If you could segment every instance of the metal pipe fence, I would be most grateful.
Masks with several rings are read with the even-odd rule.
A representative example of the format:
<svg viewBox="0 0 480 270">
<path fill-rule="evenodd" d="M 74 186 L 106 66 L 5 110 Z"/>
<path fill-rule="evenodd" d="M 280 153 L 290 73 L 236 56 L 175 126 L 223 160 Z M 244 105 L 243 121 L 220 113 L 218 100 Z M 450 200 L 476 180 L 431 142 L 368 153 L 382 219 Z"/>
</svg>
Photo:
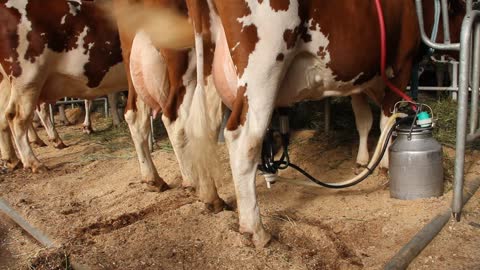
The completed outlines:
<svg viewBox="0 0 480 270">
<path fill-rule="evenodd" d="M 480 11 L 472 10 L 473 0 L 466 0 L 467 12 L 462 25 L 460 43 L 450 43 L 450 36 L 448 22 L 448 13 L 445 5 L 447 1 L 442 0 L 442 13 L 445 36 L 444 43 L 435 43 L 426 35 L 424 27 L 422 0 L 416 0 L 416 6 L 421 35 L 424 43 L 437 50 L 455 50 L 460 51 L 458 85 L 458 105 L 456 139 L 456 148 L 453 197 L 452 202 L 452 213 L 456 220 L 460 220 L 461 213 L 463 206 L 463 192 L 465 157 L 466 143 L 474 140 L 480 137 L 479 121 L 478 100 L 480 81 Z M 467 120 L 470 119 L 468 134 L 467 131 Z M 469 96 L 471 96 L 469 105 Z M 455 75 L 452 79 L 456 79 Z"/>
</svg>

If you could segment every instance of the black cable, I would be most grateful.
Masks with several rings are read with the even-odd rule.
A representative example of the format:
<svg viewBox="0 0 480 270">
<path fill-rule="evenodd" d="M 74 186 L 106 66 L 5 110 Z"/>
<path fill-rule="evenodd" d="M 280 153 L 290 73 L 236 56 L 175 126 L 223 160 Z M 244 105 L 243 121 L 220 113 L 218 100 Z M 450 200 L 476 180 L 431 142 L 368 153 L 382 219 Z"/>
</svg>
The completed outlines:
<svg viewBox="0 0 480 270">
<path fill-rule="evenodd" d="M 323 182 L 317 179 L 311 175 L 295 164 L 290 162 L 288 163 L 283 160 L 287 151 L 284 151 L 284 155 L 282 157 L 279 161 L 274 161 L 273 164 L 269 164 L 268 166 L 274 168 L 275 171 L 279 169 L 281 165 L 288 165 L 302 174 L 306 177 L 311 181 L 319 185 L 327 188 L 336 189 L 347 188 L 353 186 L 362 182 L 369 176 L 370 176 L 379 164 L 385 153 L 388 147 L 389 142 L 391 137 L 397 126 L 411 118 L 410 117 L 406 117 L 399 120 L 396 124 L 392 126 L 387 135 L 386 140 L 382 148 L 380 155 L 375 162 L 371 168 L 367 167 L 368 173 L 359 179 L 353 182 L 347 184 L 341 185 L 332 185 L 331 183 Z"/>
<path fill-rule="evenodd" d="M 347 184 L 341 185 L 333 185 L 329 183 L 323 182 L 315 178 L 302 169 L 296 165 L 292 163 L 290 163 L 290 167 L 291 167 L 299 172 L 309 179 L 311 181 L 319 185 L 327 188 L 336 189 L 347 188 L 353 186 L 362 182 L 369 176 L 370 176 L 381 161 L 388 147 L 388 143 L 397 125 L 394 125 L 389 131 L 387 138 L 383 146 L 381 153 L 379 157 L 371 168 L 367 167 L 368 173 L 364 175 L 364 176 L 353 182 Z"/>
</svg>

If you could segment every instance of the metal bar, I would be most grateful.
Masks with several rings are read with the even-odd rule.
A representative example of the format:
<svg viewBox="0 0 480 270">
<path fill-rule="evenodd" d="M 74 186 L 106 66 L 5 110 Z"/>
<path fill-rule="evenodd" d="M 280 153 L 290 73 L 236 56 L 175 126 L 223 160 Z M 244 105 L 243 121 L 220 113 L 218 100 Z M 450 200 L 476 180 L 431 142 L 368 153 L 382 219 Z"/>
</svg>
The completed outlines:
<svg viewBox="0 0 480 270">
<path fill-rule="evenodd" d="M 451 215 L 451 209 L 447 209 L 434 218 L 426 225 L 404 246 L 390 259 L 383 269 L 388 270 L 406 269 L 409 265 L 420 253 L 438 234 L 447 223 Z M 477 191 L 480 185 L 480 178 L 478 178 L 467 184 L 467 189 L 463 203 L 466 204 Z"/>
<path fill-rule="evenodd" d="M 473 5 L 473 1 L 471 0 L 466 0 L 466 10 L 467 14 L 471 12 L 472 10 Z"/>
<path fill-rule="evenodd" d="M 454 62 L 453 64 L 452 62 L 452 87 L 455 87 L 457 90 L 458 88 L 458 72 L 459 64 L 458 62 Z M 457 92 L 453 92 L 452 95 L 452 100 L 456 101 L 458 99 L 457 96 Z"/>
<path fill-rule="evenodd" d="M 84 102 L 84 100 L 65 100 L 61 101 L 57 101 L 55 104 L 55 105 L 66 104 L 85 103 Z M 107 102 L 107 99 L 105 98 L 98 98 L 93 100 L 94 101 L 100 101 Z"/>
<path fill-rule="evenodd" d="M 153 116 L 150 116 L 150 132 L 148 140 L 149 144 L 149 149 L 151 153 L 152 151 L 153 153 L 155 140 L 154 135 L 154 131 Z"/>
<path fill-rule="evenodd" d="M 478 105 L 480 81 L 480 25 L 476 23 L 474 33 L 473 58 L 472 60 L 473 64 L 473 68 L 471 73 L 472 79 L 472 93 L 471 102 L 470 123 L 470 130 L 469 135 L 473 134 L 477 130 L 478 124 L 478 117 L 479 119 L 478 110 Z"/>
<path fill-rule="evenodd" d="M 444 38 L 444 42 L 445 44 L 449 44 L 451 43 L 450 34 L 449 21 L 448 8 L 448 4 L 447 0 L 441 0 L 442 12 L 443 30 Z M 439 0 L 435 0 L 437 1 Z"/>
<path fill-rule="evenodd" d="M 28 233 L 44 246 L 48 248 L 53 247 L 58 247 L 58 245 L 53 242 L 50 238 L 32 226 L 21 216 L 7 203 L 4 199 L 0 198 L 0 210 L 3 212 L 11 219 Z"/>
<path fill-rule="evenodd" d="M 49 104 L 49 113 L 51 122 L 53 126 L 55 126 L 54 117 L 53 111 L 53 107 L 52 104 Z"/>
<path fill-rule="evenodd" d="M 150 116 L 150 123 L 151 129 L 152 141 L 155 142 L 154 135 L 154 120 L 153 116 Z"/>
<path fill-rule="evenodd" d="M 108 110 L 108 99 L 105 99 L 104 102 L 104 114 L 106 119 L 109 115 Z"/>
<path fill-rule="evenodd" d="M 71 104 L 80 103 L 84 103 L 84 100 L 71 100 L 67 101 L 57 101 L 55 104 L 55 105 L 68 104 L 66 105 Z"/>
<path fill-rule="evenodd" d="M 421 86 L 417 88 L 419 89 L 417 90 L 422 91 L 454 91 L 454 92 L 458 91 L 458 87 L 446 87 L 428 86 Z M 410 88 L 410 86 L 408 86 L 407 89 L 408 91 Z"/>
<path fill-rule="evenodd" d="M 428 86 L 420 86 L 418 89 L 422 91 L 454 91 L 454 92 L 458 91 L 458 87 L 452 87 L 454 86 L 446 87 Z M 472 88 L 469 87 L 468 90 L 470 93 L 472 90 Z M 407 86 L 406 90 L 410 90 L 410 86 Z"/>
<path fill-rule="evenodd" d="M 460 50 L 460 44 L 458 43 L 453 43 L 447 44 L 437 43 L 433 41 L 426 35 L 424 21 L 422 0 L 417 0 L 415 1 L 416 5 L 416 9 L 418 20 L 421 36 L 423 42 L 428 46 L 437 50 Z"/>
<path fill-rule="evenodd" d="M 480 16 L 480 11 L 472 11 L 466 15 L 462 24 L 461 36 L 460 63 L 459 87 L 458 108 L 456 139 L 456 150 L 454 178 L 454 189 L 452 203 L 452 209 L 453 215 L 458 222 L 460 220 L 461 212 L 463 206 L 462 201 L 463 193 L 462 195 L 464 175 L 465 151 L 466 137 L 468 102 L 468 84 L 469 80 L 468 76 L 471 41 L 472 29 L 474 23 Z"/>
</svg>

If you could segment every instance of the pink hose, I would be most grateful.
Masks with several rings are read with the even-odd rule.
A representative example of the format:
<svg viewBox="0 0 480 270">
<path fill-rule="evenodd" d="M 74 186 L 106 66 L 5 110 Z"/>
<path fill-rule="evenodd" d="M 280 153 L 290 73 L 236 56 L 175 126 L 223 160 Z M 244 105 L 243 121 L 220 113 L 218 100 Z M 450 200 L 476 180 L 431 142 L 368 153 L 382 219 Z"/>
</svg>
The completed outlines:
<svg viewBox="0 0 480 270">
<path fill-rule="evenodd" d="M 385 72 L 386 68 L 386 57 L 387 53 L 386 42 L 386 34 L 385 25 L 382 7 L 381 0 L 375 0 L 380 30 L 381 54 L 381 74 L 382 78 L 390 90 L 391 90 L 406 101 L 410 102 L 414 102 L 412 98 L 405 93 L 388 80 Z"/>
</svg>

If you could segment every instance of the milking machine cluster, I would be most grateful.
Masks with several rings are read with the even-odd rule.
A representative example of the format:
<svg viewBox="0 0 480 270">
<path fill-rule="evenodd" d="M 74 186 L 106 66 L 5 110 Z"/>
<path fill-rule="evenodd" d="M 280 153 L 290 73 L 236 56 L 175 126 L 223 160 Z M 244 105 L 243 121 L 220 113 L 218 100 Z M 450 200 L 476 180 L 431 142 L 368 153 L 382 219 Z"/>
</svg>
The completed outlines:
<svg viewBox="0 0 480 270">
<path fill-rule="evenodd" d="M 298 171 L 314 183 L 320 186 L 337 189 L 350 187 L 361 182 L 371 175 L 380 162 L 387 149 L 391 138 L 396 138 L 389 149 L 389 159 L 390 193 L 392 197 L 402 199 L 410 199 L 440 196 L 443 192 L 443 182 L 442 149 L 440 144 L 432 137 L 433 126 L 433 111 L 427 105 L 408 102 L 400 102 L 395 105 L 394 111 L 381 135 L 372 159 L 363 171 L 354 178 L 340 182 L 326 182 L 319 180 L 291 162 L 288 151 L 290 139 L 289 118 L 289 110 L 284 108 L 277 110 L 278 120 L 278 125 L 273 125 L 267 130 L 262 149 L 260 169 L 264 176 L 269 189 L 274 182 L 285 180 L 277 175 L 278 171 L 290 167 Z M 276 155 L 281 148 L 281 155 Z M 401 106 L 407 103 L 411 106 Z M 277 160 L 275 156 L 280 156 Z"/>
</svg>

